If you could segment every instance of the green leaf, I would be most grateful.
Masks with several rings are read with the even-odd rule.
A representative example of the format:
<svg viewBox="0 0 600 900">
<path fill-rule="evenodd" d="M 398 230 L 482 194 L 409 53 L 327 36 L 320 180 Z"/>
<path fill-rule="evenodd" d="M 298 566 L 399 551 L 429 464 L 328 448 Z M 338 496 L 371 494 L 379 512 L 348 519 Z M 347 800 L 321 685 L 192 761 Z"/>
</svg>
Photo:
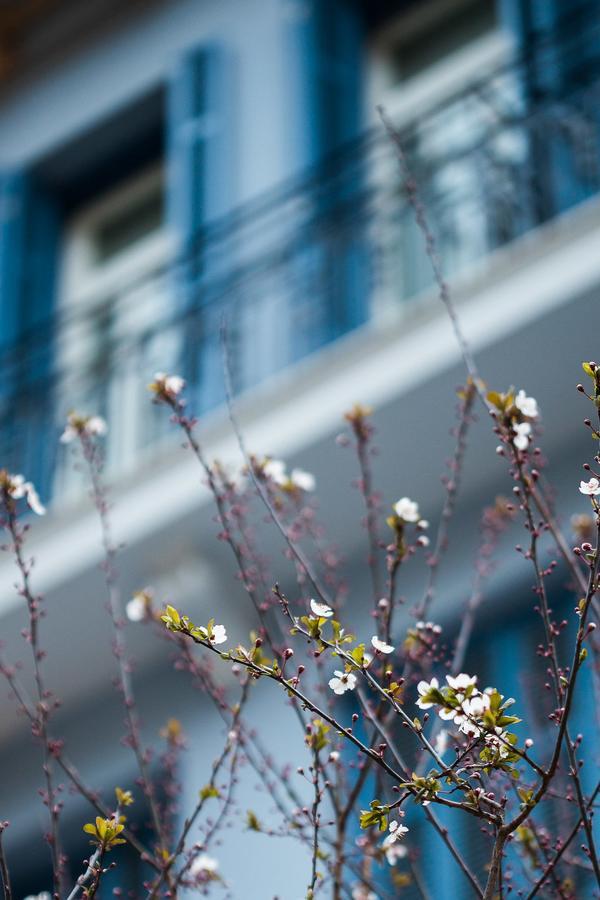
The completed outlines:
<svg viewBox="0 0 600 900">
<path fill-rule="evenodd" d="M 387 830 L 388 824 L 388 820 L 389 806 L 381 806 L 379 801 L 376 799 L 370 803 L 371 810 L 361 810 L 360 817 L 360 825 L 361 829 L 365 829 L 377 825 L 380 832 Z"/>
<path fill-rule="evenodd" d="M 504 397 L 499 393 L 495 391 L 489 391 L 486 396 L 486 398 L 490 404 L 496 407 L 500 411 L 504 411 Z"/>
<path fill-rule="evenodd" d="M 217 798 L 221 796 L 220 791 L 213 785 L 208 784 L 201 789 L 199 793 L 201 799 L 204 800 L 213 797 Z"/>
<path fill-rule="evenodd" d="M 358 667 L 362 668 L 364 662 L 365 646 L 363 642 L 351 650 L 349 651 L 349 655 L 354 661 Z"/>
<path fill-rule="evenodd" d="M 252 810 L 248 810 L 246 817 L 246 824 L 248 829 L 253 831 L 260 832 L 262 831 L 262 827 L 260 822 L 256 815 Z"/>
</svg>

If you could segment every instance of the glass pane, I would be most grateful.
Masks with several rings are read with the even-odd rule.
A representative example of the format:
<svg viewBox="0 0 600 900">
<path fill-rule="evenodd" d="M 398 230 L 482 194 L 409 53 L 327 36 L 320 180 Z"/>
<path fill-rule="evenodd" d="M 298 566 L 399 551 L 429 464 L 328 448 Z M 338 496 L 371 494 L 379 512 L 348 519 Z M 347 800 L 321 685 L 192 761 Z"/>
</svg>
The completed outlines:
<svg viewBox="0 0 600 900">
<path fill-rule="evenodd" d="M 159 187 L 132 202 L 128 207 L 119 211 L 118 215 L 107 220 L 98 227 L 95 240 L 98 262 L 103 262 L 113 257 L 160 227 L 163 221 L 164 209 L 163 192 Z"/>
</svg>

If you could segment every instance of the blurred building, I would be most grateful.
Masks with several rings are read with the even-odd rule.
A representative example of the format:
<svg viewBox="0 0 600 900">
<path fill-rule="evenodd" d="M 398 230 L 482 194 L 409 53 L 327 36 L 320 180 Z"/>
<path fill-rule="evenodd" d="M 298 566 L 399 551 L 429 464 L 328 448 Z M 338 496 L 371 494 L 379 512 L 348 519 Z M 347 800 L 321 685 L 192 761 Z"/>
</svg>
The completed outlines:
<svg viewBox="0 0 600 900">
<path fill-rule="evenodd" d="M 251 449 L 299 462 L 317 476 L 323 519 L 356 571 L 349 600 L 359 615 L 366 553 L 359 501 L 347 487 L 355 475 L 351 459 L 332 444 L 344 411 L 356 401 L 373 404 L 382 453 L 376 464 L 377 482 L 387 497 L 414 496 L 433 525 L 441 508 L 439 477 L 452 447 L 453 387 L 464 379 L 459 352 L 439 300 L 421 234 L 406 198 L 394 153 L 375 109 L 381 103 L 399 131 L 435 236 L 437 251 L 485 378 L 501 390 L 512 383 L 537 397 L 544 413 L 544 447 L 558 484 L 557 509 L 563 521 L 580 507 L 576 491 L 580 462 L 590 456 L 573 387 L 581 359 L 598 357 L 600 261 L 600 4 L 595 0 L 134 0 L 16 0 L 0 4 L 0 464 L 33 480 L 51 511 L 31 533 L 36 588 L 46 593 L 47 678 L 65 705 L 59 719 L 73 758 L 99 790 L 132 780 L 134 770 L 126 750 L 112 751 L 123 728 L 107 662 L 110 640 L 104 615 L 97 522 L 71 459 L 57 441 L 69 409 L 101 414 L 108 420 L 107 465 L 113 489 L 115 532 L 126 544 L 119 564 L 125 594 L 147 583 L 192 611 L 213 613 L 242 635 L 248 622 L 226 549 L 216 542 L 211 500 L 163 413 L 150 405 L 146 386 L 157 369 L 182 373 L 208 456 L 234 461 L 236 450 L 223 406 L 223 371 L 218 331 L 226 319 L 241 420 Z M 5 694 L 0 721 L 0 818 L 9 818 L 19 892 L 49 888 L 42 831 L 45 812 L 34 796 L 40 778 L 39 751 Z M 450 629 L 467 591 L 482 505 L 511 488 L 486 421 L 474 431 L 440 599 L 433 613 Z M 167 663 L 165 645 L 127 628 L 139 665 L 138 690 L 149 736 L 169 714 L 179 715 L 190 735 L 189 784 L 196 786 L 220 739 L 207 740 L 203 705 Z M 530 604 L 530 573 L 520 558 L 510 559 L 490 584 L 494 604 L 502 603 L 504 628 L 493 628 L 494 653 L 472 659 L 491 680 L 536 642 L 535 631 L 519 627 Z M 251 834 L 252 859 L 242 863 L 234 847 L 221 851 L 235 897 L 294 896 L 301 894 L 307 870 L 295 847 L 279 845 L 281 867 L 272 867 L 268 839 Z M 27 655 L 18 642 L 24 619 L 11 561 L 0 564 L 0 633 L 10 656 Z M 444 863 L 426 872 L 435 900 L 469 895 L 460 872 L 439 850 Z M 66 818 L 76 832 L 86 807 L 66 794 Z M 278 719 L 268 726 L 285 755 L 287 745 Z M 527 694 L 527 685 L 504 685 L 507 693 Z"/>
</svg>

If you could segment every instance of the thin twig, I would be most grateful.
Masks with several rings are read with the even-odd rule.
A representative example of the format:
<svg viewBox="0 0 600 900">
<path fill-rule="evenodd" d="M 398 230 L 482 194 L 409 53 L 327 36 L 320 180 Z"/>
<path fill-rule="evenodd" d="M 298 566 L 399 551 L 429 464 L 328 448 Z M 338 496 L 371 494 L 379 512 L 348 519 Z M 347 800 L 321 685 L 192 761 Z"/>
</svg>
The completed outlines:
<svg viewBox="0 0 600 900">
<path fill-rule="evenodd" d="M 12 900 L 12 893 L 11 882 L 8 865 L 3 844 L 3 834 L 9 823 L 5 821 L 0 823 L 0 876 L 2 877 L 2 881 L 4 900 Z"/>
</svg>

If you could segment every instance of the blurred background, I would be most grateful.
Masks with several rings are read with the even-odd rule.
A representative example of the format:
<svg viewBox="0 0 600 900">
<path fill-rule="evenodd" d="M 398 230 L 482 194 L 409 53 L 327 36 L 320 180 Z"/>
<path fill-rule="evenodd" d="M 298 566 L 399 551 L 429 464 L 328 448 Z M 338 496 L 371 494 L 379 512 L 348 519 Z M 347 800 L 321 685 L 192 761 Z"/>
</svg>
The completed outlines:
<svg viewBox="0 0 600 900">
<path fill-rule="evenodd" d="M 465 376 L 390 145 L 375 110 L 381 103 L 399 131 L 433 230 L 439 256 L 484 378 L 494 389 L 524 388 L 541 403 L 544 450 L 561 523 L 587 508 L 577 491 L 581 463 L 594 453 L 581 420 L 587 412 L 574 390 L 582 360 L 598 358 L 600 258 L 600 8 L 598 0 L 105 0 L 2 0 L 0 10 L 0 464 L 33 480 L 50 512 L 31 534 L 36 588 L 46 594 L 48 615 L 43 624 L 49 684 L 64 702 L 55 724 L 84 775 L 105 795 L 135 778 L 131 754 L 119 744 L 123 719 L 115 693 L 101 575 L 98 528 L 81 475 L 58 440 L 68 410 L 104 415 L 109 425 L 105 454 L 117 537 L 126 542 L 119 565 L 125 596 L 146 585 L 203 621 L 213 614 L 240 638 L 251 621 L 225 547 L 218 543 L 210 499 L 163 411 L 150 405 L 147 387 L 157 369 L 182 374 L 208 457 L 240 462 L 225 413 L 219 327 L 226 317 L 234 388 L 249 447 L 307 468 L 316 475 L 321 518 L 348 563 L 348 617 L 368 628 L 366 546 L 354 461 L 333 442 L 353 402 L 372 404 L 380 452 L 374 477 L 388 504 L 408 493 L 435 527 L 443 500 L 440 478 L 453 445 L 454 389 Z M 7 838 L 18 898 L 50 887 L 44 808 L 35 795 L 41 779 L 38 748 L 3 688 L 0 727 L 0 817 L 13 822 Z M 510 551 L 489 582 L 485 609 L 468 664 L 544 719 L 544 707 L 507 663 L 534 656 L 540 630 L 531 610 L 530 570 Z M 181 719 L 190 742 L 182 777 L 193 798 L 222 739 L 215 714 L 170 663 L 166 646 L 133 624 L 126 629 L 138 663 L 135 679 L 147 736 L 154 738 L 169 714 Z M 434 614 L 451 635 L 470 589 L 482 507 L 512 488 L 485 415 L 470 437 L 465 476 Z M 233 897 L 294 899 L 304 888 L 309 862 L 291 841 L 278 841 L 276 866 L 270 840 L 239 827 L 217 851 Z M 10 558 L 0 560 L 0 637 L 11 660 L 27 655 L 19 634 L 26 622 Z M 255 700 L 274 753 L 288 760 L 287 710 L 264 686 Z M 439 860 L 424 873 L 435 900 L 469 896 L 460 872 L 433 837 Z M 65 790 L 65 814 L 75 872 L 87 848 L 79 829 L 89 809 Z M 458 842 L 476 867 L 483 858 L 477 836 L 461 821 Z M 420 596 L 425 569 L 417 566 L 401 588 L 409 606 Z M 572 604 L 560 567 L 552 581 L 556 606 Z M 273 569 L 284 582 L 293 577 L 273 539 Z M 118 883 L 140 884 L 134 859 L 121 866 Z M 238 803 L 269 808 L 249 781 Z M 585 691 L 574 716 L 590 727 Z M 523 536 L 519 529 L 506 537 L 507 549 Z"/>
</svg>

